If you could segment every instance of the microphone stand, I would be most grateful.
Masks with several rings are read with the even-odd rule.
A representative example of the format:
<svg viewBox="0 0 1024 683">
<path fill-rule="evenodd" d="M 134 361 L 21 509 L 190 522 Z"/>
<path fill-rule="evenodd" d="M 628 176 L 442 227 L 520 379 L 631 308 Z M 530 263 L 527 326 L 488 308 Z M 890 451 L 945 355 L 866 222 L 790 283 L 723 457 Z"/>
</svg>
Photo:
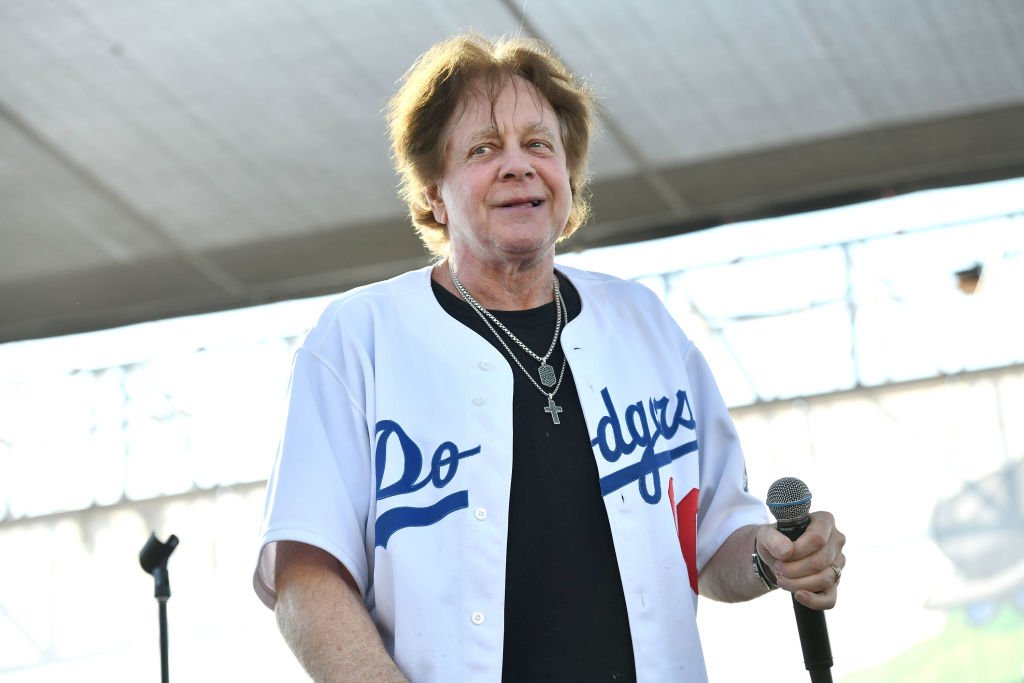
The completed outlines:
<svg viewBox="0 0 1024 683">
<path fill-rule="evenodd" d="M 179 543 L 179 539 L 173 534 L 169 537 L 166 543 L 160 542 L 152 532 L 139 554 L 140 564 L 145 571 L 153 576 L 155 584 L 154 594 L 158 604 L 161 659 L 161 683 L 169 683 L 167 620 L 167 608 L 166 604 L 171 594 L 167 566 L 168 559 Z"/>
</svg>

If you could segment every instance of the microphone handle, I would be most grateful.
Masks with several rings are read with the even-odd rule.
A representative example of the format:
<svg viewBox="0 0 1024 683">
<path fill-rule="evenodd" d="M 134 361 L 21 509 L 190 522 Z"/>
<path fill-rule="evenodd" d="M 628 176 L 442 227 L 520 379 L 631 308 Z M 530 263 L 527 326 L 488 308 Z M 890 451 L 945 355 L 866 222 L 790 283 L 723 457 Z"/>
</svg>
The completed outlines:
<svg viewBox="0 0 1024 683">
<path fill-rule="evenodd" d="M 813 683 L 832 683 L 831 669 L 833 662 L 824 611 L 811 609 L 797 602 L 796 597 L 791 595 L 805 666 Z M 809 523 L 808 516 L 792 521 L 778 521 L 777 529 L 794 542 L 806 529 Z"/>
</svg>

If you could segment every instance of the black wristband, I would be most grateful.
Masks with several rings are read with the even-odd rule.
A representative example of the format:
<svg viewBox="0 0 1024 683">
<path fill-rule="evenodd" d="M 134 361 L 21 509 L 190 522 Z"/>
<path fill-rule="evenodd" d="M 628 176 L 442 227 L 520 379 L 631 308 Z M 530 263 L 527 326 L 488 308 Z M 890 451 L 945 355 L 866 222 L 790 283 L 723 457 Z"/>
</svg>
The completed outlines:
<svg viewBox="0 0 1024 683">
<path fill-rule="evenodd" d="M 776 577 L 769 567 L 764 563 L 757 550 L 756 538 L 755 537 L 754 548 L 752 555 L 752 563 L 754 572 L 762 582 L 768 590 L 776 590 L 778 586 Z"/>
</svg>

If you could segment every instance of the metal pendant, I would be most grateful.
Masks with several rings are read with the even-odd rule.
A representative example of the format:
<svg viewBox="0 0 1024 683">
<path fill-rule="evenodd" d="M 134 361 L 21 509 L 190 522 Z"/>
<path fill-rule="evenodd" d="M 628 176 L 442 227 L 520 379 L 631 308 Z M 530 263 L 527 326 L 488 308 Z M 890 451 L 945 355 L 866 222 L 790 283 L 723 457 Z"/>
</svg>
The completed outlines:
<svg viewBox="0 0 1024 683">
<path fill-rule="evenodd" d="M 550 387 L 556 384 L 557 378 L 553 367 L 545 362 L 539 366 L 538 371 L 541 384 L 547 387 Z"/>
<path fill-rule="evenodd" d="M 553 424 L 560 424 L 559 413 L 563 412 L 563 408 L 554 403 L 553 396 L 548 395 L 548 407 L 544 408 L 543 411 L 551 415 Z"/>
</svg>

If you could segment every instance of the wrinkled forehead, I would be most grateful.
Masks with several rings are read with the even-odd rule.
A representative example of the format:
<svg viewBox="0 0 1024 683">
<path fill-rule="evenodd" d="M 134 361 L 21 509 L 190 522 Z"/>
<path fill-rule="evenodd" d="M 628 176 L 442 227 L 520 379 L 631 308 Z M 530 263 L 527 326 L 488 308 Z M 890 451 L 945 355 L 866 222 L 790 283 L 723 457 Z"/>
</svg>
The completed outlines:
<svg viewBox="0 0 1024 683">
<path fill-rule="evenodd" d="M 469 84 L 455 108 L 444 132 L 446 146 L 456 128 L 463 124 L 466 130 L 500 129 L 498 109 L 510 105 L 512 115 L 524 110 L 536 121 L 529 122 L 538 127 L 555 128 L 564 141 L 563 125 L 547 98 L 530 82 L 518 75 L 496 74 L 490 77 L 478 77 Z"/>
</svg>

